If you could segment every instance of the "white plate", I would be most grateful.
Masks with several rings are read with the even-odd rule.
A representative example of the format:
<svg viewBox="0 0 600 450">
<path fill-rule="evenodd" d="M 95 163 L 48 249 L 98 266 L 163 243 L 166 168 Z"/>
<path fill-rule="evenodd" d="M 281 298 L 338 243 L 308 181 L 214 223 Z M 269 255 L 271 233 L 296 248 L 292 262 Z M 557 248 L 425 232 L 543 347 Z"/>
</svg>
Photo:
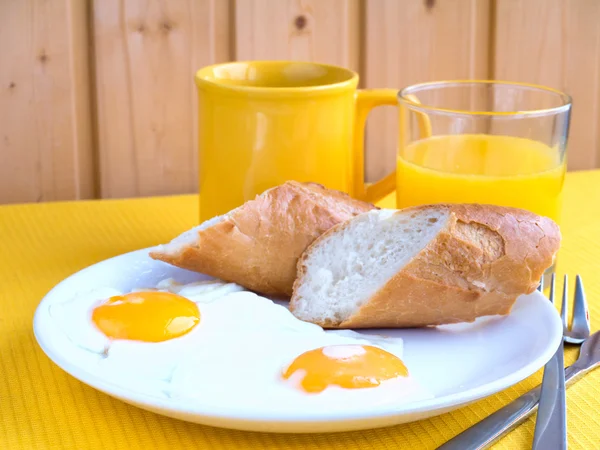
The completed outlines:
<svg viewBox="0 0 600 450">
<path fill-rule="evenodd" d="M 49 305 L 97 287 L 110 287 L 125 291 L 141 286 L 151 286 L 165 278 L 172 277 L 183 283 L 208 278 L 148 258 L 148 248 L 112 258 L 89 267 L 64 280 L 48 293 L 39 305 L 34 318 L 34 332 L 40 346 L 53 362 L 77 379 L 96 389 L 130 404 L 167 416 L 207 425 L 255 431 L 286 432 L 326 432 L 373 428 L 413 421 L 441 414 L 495 393 L 520 381 L 537 371 L 551 358 L 562 336 L 562 324 L 555 308 L 538 292 L 518 298 L 510 316 L 480 318 L 475 323 L 445 326 L 434 329 L 386 330 L 384 334 L 392 334 L 404 338 L 404 360 L 412 375 L 434 394 L 436 398 L 405 404 L 391 402 L 368 408 L 359 405 L 342 413 L 323 410 L 316 410 L 309 413 L 290 413 L 270 412 L 262 406 L 249 413 L 247 407 L 205 405 L 196 399 L 194 402 L 154 397 L 108 381 L 78 365 L 78 360 L 65 351 L 61 331 L 49 315 Z"/>
</svg>

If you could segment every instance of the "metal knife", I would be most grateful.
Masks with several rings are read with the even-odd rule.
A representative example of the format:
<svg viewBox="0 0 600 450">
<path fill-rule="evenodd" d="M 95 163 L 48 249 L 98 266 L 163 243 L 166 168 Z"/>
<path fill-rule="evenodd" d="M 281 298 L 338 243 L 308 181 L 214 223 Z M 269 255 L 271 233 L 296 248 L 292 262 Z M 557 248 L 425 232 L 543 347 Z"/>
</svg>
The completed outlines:
<svg viewBox="0 0 600 450">
<path fill-rule="evenodd" d="M 439 447 L 438 450 L 479 450 L 487 448 L 530 416 L 537 408 L 541 390 L 540 385 L 524 394 L 512 402 L 466 430 Z M 575 382 L 588 372 L 600 365 L 600 332 L 596 332 L 585 341 L 581 348 L 579 357 L 574 364 L 565 369 L 565 378 L 567 387 Z"/>
<path fill-rule="evenodd" d="M 561 340 L 559 347 L 555 354 L 545 366 L 542 384 L 537 417 L 535 427 L 532 450 L 567 450 L 566 400 L 565 385 L 564 362 L 564 342 Z"/>
</svg>

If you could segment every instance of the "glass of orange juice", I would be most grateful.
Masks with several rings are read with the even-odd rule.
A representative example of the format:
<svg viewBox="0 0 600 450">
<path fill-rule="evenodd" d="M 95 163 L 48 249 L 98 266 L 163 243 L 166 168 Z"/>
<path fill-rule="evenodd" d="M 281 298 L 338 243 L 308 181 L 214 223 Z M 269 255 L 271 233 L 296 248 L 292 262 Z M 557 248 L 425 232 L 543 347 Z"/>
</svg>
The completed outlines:
<svg viewBox="0 0 600 450">
<path fill-rule="evenodd" d="M 397 158 L 397 206 L 401 208 L 418 204 L 452 202 L 486 203 L 523 208 L 560 221 L 563 183 L 566 165 L 566 148 L 572 99 L 568 95 L 550 88 L 526 84 L 492 81 L 450 81 L 418 84 L 404 89 L 400 92 L 400 143 Z"/>
<path fill-rule="evenodd" d="M 528 84 L 496 81 L 446 81 L 418 84 L 405 88 L 399 93 L 400 113 L 400 139 L 397 157 L 397 208 L 422 204 L 451 202 L 492 204 L 522 208 L 551 218 L 560 224 L 563 185 L 566 166 L 566 153 L 571 107 L 571 98 L 562 92 L 546 87 Z"/>
</svg>

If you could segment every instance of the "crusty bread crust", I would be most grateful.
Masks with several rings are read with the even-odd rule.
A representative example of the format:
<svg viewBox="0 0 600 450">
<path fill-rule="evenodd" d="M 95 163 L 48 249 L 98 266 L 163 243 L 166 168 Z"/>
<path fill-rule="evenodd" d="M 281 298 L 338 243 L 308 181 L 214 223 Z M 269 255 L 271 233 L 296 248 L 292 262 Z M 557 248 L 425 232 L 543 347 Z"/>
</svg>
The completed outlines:
<svg viewBox="0 0 600 450">
<path fill-rule="evenodd" d="M 477 317 L 509 313 L 518 296 L 535 290 L 544 271 L 551 266 L 561 240 L 559 228 L 552 220 L 523 210 L 489 205 L 459 205 L 446 204 L 431 206 L 422 206 L 404 209 L 404 213 L 426 208 L 445 209 L 451 214 L 447 224 L 432 241 L 351 316 L 340 323 L 316 323 L 327 328 L 355 328 L 416 327 L 474 321 Z M 341 224 L 331 229 L 312 244 L 298 263 L 298 276 L 295 287 L 300 286 L 307 270 L 305 262 L 313 249 L 348 224 Z M 294 311 L 295 298 L 291 297 L 290 310 Z"/>
<path fill-rule="evenodd" d="M 151 257 L 182 268 L 202 273 L 231 282 L 237 283 L 251 290 L 264 294 L 290 296 L 296 275 L 296 265 L 299 257 L 310 244 L 323 233 L 335 225 L 359 214 L 376 208 L 371 204 L 353 199 L 344 193 L 328 189 L 318 184 L 289 181 L 267 191 L 228 214 L 221 222 L 198 232 L 197 242 L 186 246 L 175 254 L 158 250 L 150 253 Z"/>
</svg>

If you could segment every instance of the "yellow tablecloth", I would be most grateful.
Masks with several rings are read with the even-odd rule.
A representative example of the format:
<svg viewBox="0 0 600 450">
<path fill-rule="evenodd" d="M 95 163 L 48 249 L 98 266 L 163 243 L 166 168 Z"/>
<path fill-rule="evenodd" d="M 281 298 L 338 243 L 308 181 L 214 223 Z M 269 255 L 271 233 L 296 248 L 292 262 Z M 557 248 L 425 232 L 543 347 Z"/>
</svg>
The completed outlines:
<svg viewBox="0 0 600 450">
<path fill-rule="evenodd" d="M 81 449 L 142 448 L 214 448 L 218 449 L 273 448 L 289 449 L 312 448 L 349 450 L 354 449 L 433 449 L 539 383 L 541 379 L 541 371 L 513 387 L 469 406 L 431 419 L 389 428 L 337 434 L 307 435 L 281 435 L 233 431 L 197 425 L 160 416 L 128 405 L 89 388 L 54 366 L 36 345 L 32 331 L 32 317 L 39 300 L 59 281 L 88 265 L 122 253 L 164 242 L 195 224 L 197 217 L 197 199 L 195 195 L 143 199 L 72 202 L 6 206 L 0 206 L 0 449 L 63 448 Z M 582 274 L 590 304 L 592 327 L 597 331 L 600 320 L 600 170 L 567 174 L 565 206 L 562 228 L 564 239 L 558 258 L 558 273 Z M 600 369 L 586 377 L 568 390 L 568 428 L 570 448 L 600 449 Z M 530 448 L 534 421 L 530 419 L 494 446 L 509 449 Z M 565 363 L 573 363 L 577 349 L 568 349 Z M 391 206 L 394 202 L 388 198 L 384 204 Z"/>
</svg>

